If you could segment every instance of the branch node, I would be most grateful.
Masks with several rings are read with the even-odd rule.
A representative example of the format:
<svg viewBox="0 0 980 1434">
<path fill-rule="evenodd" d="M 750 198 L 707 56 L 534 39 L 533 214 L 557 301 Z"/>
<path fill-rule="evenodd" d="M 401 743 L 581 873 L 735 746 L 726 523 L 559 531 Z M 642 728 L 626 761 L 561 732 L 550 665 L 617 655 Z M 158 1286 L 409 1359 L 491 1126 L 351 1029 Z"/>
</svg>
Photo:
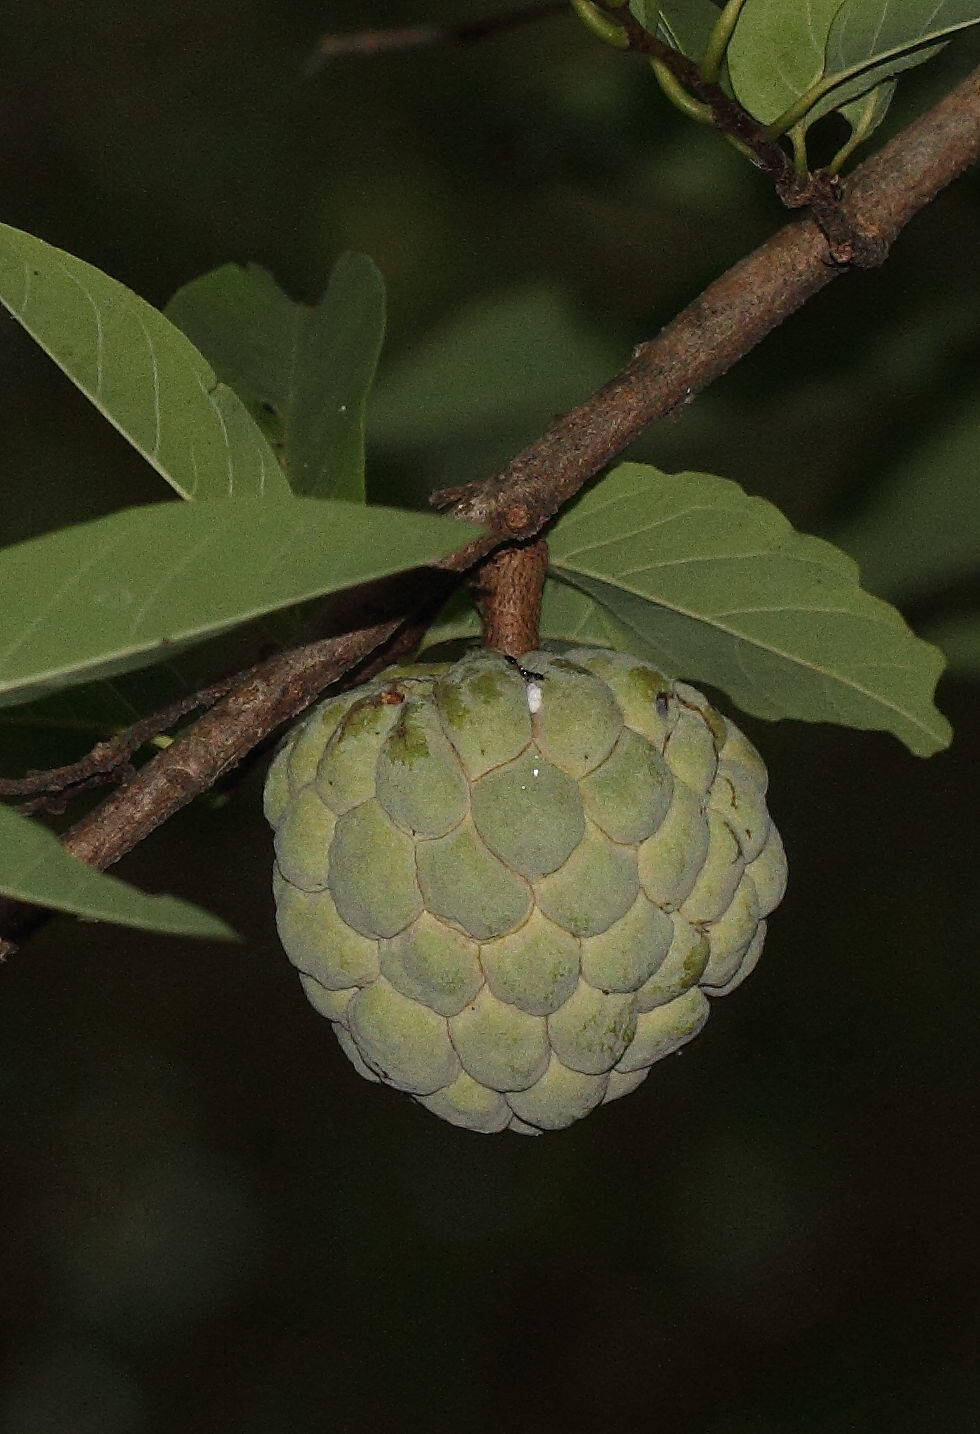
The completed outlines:
<svg viewBox="0 0 980 1434">
<path fill-rule="evenodd" d="M 869 269 L 880 266 L 887 258 L 890 246 L 882 236 L 867 229 L 848 213 L 843 203 L 844 191 L 840 177 L 827 171 L 816 171 L 799 189 L 791 202 L 795 206 L 808 205 L 814 219 L 827 241 L 830 259 L 835 266 Z"/>
<path fill-rule="evenodd" d="M 531 519 L 530 513 L 525 503 L 519 502 L 509 507 L 504 514 L 504 520 L 508 528 L 512 531 L 517 532 L 527 526 Z"/>
</svg>

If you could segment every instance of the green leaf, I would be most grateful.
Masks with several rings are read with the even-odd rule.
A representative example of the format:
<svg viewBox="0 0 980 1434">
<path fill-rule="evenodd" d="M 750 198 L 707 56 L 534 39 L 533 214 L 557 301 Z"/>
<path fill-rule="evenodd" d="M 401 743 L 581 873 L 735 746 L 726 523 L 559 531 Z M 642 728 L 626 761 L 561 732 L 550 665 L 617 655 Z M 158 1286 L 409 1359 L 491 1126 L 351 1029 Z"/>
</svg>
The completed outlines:
<svg viewBox="0 0 980 1434">
<path fill-rule="evenodd" d="M 342 593 L 259 617 L 146 666 L 100 679 L 80 682 L 33 701 L 0 707 L 0 776 L 17 776 L 29 770 L 59 767 L 84 757 L 98 741 L 114 737 L 140 720 L 164 711 L 181 699 L 233 673 L 241 672 L 274 652 L 309 642 L 316 631 L 328 630 L 335 607 L 349 624 L 349 596 Z M 177 724 L 193 721 L 199 713 L 195 710 Z"/>
<path fill-rule="evenodd" d="M 481 635 L 481 624 L 470 590 L 465 586 L 454 590 L 427 630 L 420 646 L 420 653 L 425 654 L 431 649 L 449 643 L 478 640 Z"/>
<path fill-rule="evenodd" d="M 307 640 L 302 608 L 294 608 L 245 624 L 143 668 L 91 681 L 84 681 L 32 701 L 0 707 L 0 773 L 13 776 L 31 768 L 43 769 L 70 763 L 85 755 L 96 741 L 111 737 L 230 673 L 241 671 L 275 650 Z"/>
<path fill-rule="evenodd" d="M 886 79 L 859 97 L 838 106 L 838 111 L 851 128 L 852 136 L 845 152 L 845 157 L 860 143 L 867 139 L 883 120 L 893 99 L 897 83 L 896 79 Z"/>
<path fill-rule="evenodd" d="M 928 755 L 948 744 L 951 729 L 930 701 L 944 661 L 940 652 L 915 638 L 897 611 L 859 589 L 856 564 L 826 541 L 796 533 L 775 507 L 721 478 L 700 474 L 667 475 L 644 465 L 623 464 L 593 488 L 560 519 L 548 539 L 553 575 L 589 598 L 598 611 L 572 610 L 575 631 L 543 629 L 545 638 L 589 638 L 604 623 L 620 644 L 647 656 L 668 673 L 720 687 L 746 712 L 772 719 L 786 717 L 892 731 L 916 754 Z"/>
<path fill-rule="evenodd" d="M 348 252 L 336 262 L 326 291 L 314 308 L 291 300 L 276 284 L 271 275 L 258 265 L 226 265 L 187 284 L 173 296 L 165 311 L 206 356 L 222 380 L 256 411 L 260 421 L 265 423 L 294 492 L 303 496 L 364 501 L 364 430 L 366 406 L 384 336 L 385 296 L 382 276 L 367 256 Z"/>
<path fill-rule="evenodd" d="M 667 0 L 663 3 L 657 3 L 653 0 L 632 0 L 631 11 L 649 33 L 653 34 L 687 57 L 700 61 L 705 54 L 713 29 L 719 18 L 719 8 L 709 0 Z"/>
<path fill-rule="evenodd" d="M 0 609 L 5 615 L 0 643 L 0 705 L 23 702 L 59 688 L 167 659 L 181 648 L 269 612 L 436 560 L 476 537 L 479 529 L 444 516 L 300 498 L 275 501 L 263 499 L 214 500 L 206 504 L 165 503 L 132 509 L 19 544 L 0 552 Z"/>
<path fill-rule="evenodd" d="M 823 76 L 827 40 L 831 25 L 843 0 L 807 0 L 806 4 L 788 4 L 786 0 L 747 0 L 737 23 L 727 54 L 730 77 L 737 100 L 760 122 L 771 123 Z"/>
<path fill-rule="evenodd" d="M 567 643 L 632 650 L 630 634 L 608 612 L 583 590 L 572 586 L 555 575 L 557 567 L 546 578 L 542 598 L 540 632 L 542 640 L 554 640 Z"/>
<path fill-rule="evenodd" d="M 942 650 L 947 659 L 952 673 L 980 681 L 980 612 L 975 611 L 948 617 L 931 626 L 928 632 L 929 639 Z"/>
<path fill-rule="evenodd" d="M 0 892 L 9 897 L 82 917 L 153 931 L 218 939 L 238 940 L 237 934 L 220 918 L 190 903 L 171 896 L 148 895 L 114 877 L 105 875 L 75 859 L 50 830 L 0 805 Z"/>
<path fill-rule="evenodd" d="M 942 429 L 911 449 L 888 471 L 882 474 L 867 502 L 845 523 L 836 527 L 831 536 L 859 564 L 863 579 L 878 591 L 896 600 L 961 581 L 980 568 L 980 506 L 976 484 L 977 436 L 980 431 L 980 399 L 971 394 L 968 402 L 943 425 Z"/>
<path fill-rule="evenodd" d="M 373 443 L 390 448 L 408 448 L 504 431 L 518 440 L 586 396 L 605 379 L 623 357 L 576 313 L 566 296 L 552 288 L 526 288 L 473 301 L 459 309 L 382 369 L 372 400 L 368 436 Z"/>
<path fill-rule="evenodd" d="M 787 5 L 784 0 L 746 0 L 728 51 L 729 70 L 736 97 L 751 114 L 764 123 L 774 122 L 818 85 L 827 92 L 815 95 L 803 121 L 806 127 L 831 110 L 841 110 L 871 89 L 904 70 L 920 64 L 938 52 L 944 38 L 980 22 L 977 0 L 807 0 L 807 4 Z M 884 108 L 872 116 L 876 124 L 884 114 Z M 883 95 L 877 102 L 887 108 Z M 852 113 L 844 115 L 853 124 Z"/>
<path fill-rule="evenodd" d="M 842 0 L 811 0 L 805 5 L 786 4 L 786 0 L 747 0 L 727 51 L 729 73 L 736 100 L 764 125 L 768 125 L 811 87 L 824 72 L 826 37 Z"/>
<path fill-rule="evenodd" d="M 0 224 L 0 301 L 93 404 L 185 499 L 278 494 L 287 491 L 286 480 L 262 432 L 233 391 L 218 382 L 210 365 L 171 321 L 118 282 L 97 269 L 31 235 Z"/>
<path fill-rule="evenodd" d="M 807 116 L 807 123 L 854 100 L 872 87 L 937 55 L 945 38 L 980 23 L 979 0 L 846 0 L 833 18 L 827 39 L 823 80 L 834 85 Z"/>
</svg>

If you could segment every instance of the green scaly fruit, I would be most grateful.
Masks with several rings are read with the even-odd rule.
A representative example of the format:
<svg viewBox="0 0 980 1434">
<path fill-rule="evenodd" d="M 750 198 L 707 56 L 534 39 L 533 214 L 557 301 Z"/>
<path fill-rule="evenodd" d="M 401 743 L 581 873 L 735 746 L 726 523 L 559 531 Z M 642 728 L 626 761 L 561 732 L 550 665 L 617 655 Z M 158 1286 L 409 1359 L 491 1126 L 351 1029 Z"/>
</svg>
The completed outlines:
<svg viewBox="0 0 980 1434">
<path fill-rule="evenodd" d="M 692 1040 L 708 1018 L 708 998 L 732 991 L 754 967 L 762 948 L 768 914 L 782 898 L 787 873 L 783 847 L 765 806 L 766 770 L 754 746 L 693 687 L 666 679 L 646 662 L 610 650 L 576 649 L 561 656 L 533 651 L 517 665 L 493 651 L 472 651 L 456 663 L 392 667 L 371 682 L 320 704 L 289 734 L 273 762 L 266 785 L 266 814 L 276 833 L 275 893 L 280 937 L 314 1007 L 331 1021 L 343 1049 L 363 1077 L 401 1088 L 441 1118 L 476 1131 L 538 1133 L 567 1126 L 601 1104 L 636 1089 L 654 1062 Z"/>
</svg>

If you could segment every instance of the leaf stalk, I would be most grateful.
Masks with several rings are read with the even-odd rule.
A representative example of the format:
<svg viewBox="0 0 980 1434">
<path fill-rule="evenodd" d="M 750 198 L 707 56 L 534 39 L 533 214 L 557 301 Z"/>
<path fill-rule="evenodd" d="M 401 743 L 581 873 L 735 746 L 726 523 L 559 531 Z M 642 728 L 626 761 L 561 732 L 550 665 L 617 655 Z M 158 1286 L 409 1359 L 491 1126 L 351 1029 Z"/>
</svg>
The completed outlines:
<svg viewBox="0 0 980 1434">
<path fill-rule="evenodd" d="M 828 94 L 864 73 L 892 60 L 941 42 L 948 35 L 980 25 L 980 15 L 972 19 L 947 26 L 864 59 L 830 76 L 824 75 L 811 86 L 779 116 L 762 130 L 763 139 L 776 139 L 793 128 Z M 886 75 L 876 83 L 882 83 L 892 76 Z"/>
<path fill-rule="evenodd" d="M 572 7 L 578 16 L 590 31 L 599 39 L 615 48 L 628 49 L 630 45 L 629 34 L 622 25 L 597 7 L 592 0 L 571 0 Z"/>
<path fill-rule="evenodd" d="M 717 82 L 721 73 L 730 40 L 744 4 L 746 0 L 728 0 L 721 13 L 711 33 L 705 54 L 701 61 L 700 70 L 703 79 L 709 83 Z"/>
<path fill-rule="evenodd" d="M 664 95 L 681 113 L 697 122 L 709 124 L 713 123 L 713 113 L 709 105 L 697 99 L 688 92 L 664 61 L 652 56 L 649 62 L 652 71 Z"/>
</svg>

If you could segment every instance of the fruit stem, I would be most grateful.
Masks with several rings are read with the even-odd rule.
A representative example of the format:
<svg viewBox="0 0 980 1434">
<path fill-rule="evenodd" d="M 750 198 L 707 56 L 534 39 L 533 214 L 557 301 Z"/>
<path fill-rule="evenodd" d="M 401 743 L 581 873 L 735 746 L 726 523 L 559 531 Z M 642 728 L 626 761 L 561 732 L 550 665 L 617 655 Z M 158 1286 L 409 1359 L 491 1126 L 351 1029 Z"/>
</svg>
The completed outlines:
<svg viewBox="0 0 980 1434">
<path fill-rule="evenodd" d="M 483 646 L 514 658 L 536 649 L 539 641 L 539 623 L 542 591 L 548 564 L 547 542 L 540 540 L 508 546 L 495 551 L 480 567 L 475 586 L 475 597 L 483 625 Z"/>
</svg>

